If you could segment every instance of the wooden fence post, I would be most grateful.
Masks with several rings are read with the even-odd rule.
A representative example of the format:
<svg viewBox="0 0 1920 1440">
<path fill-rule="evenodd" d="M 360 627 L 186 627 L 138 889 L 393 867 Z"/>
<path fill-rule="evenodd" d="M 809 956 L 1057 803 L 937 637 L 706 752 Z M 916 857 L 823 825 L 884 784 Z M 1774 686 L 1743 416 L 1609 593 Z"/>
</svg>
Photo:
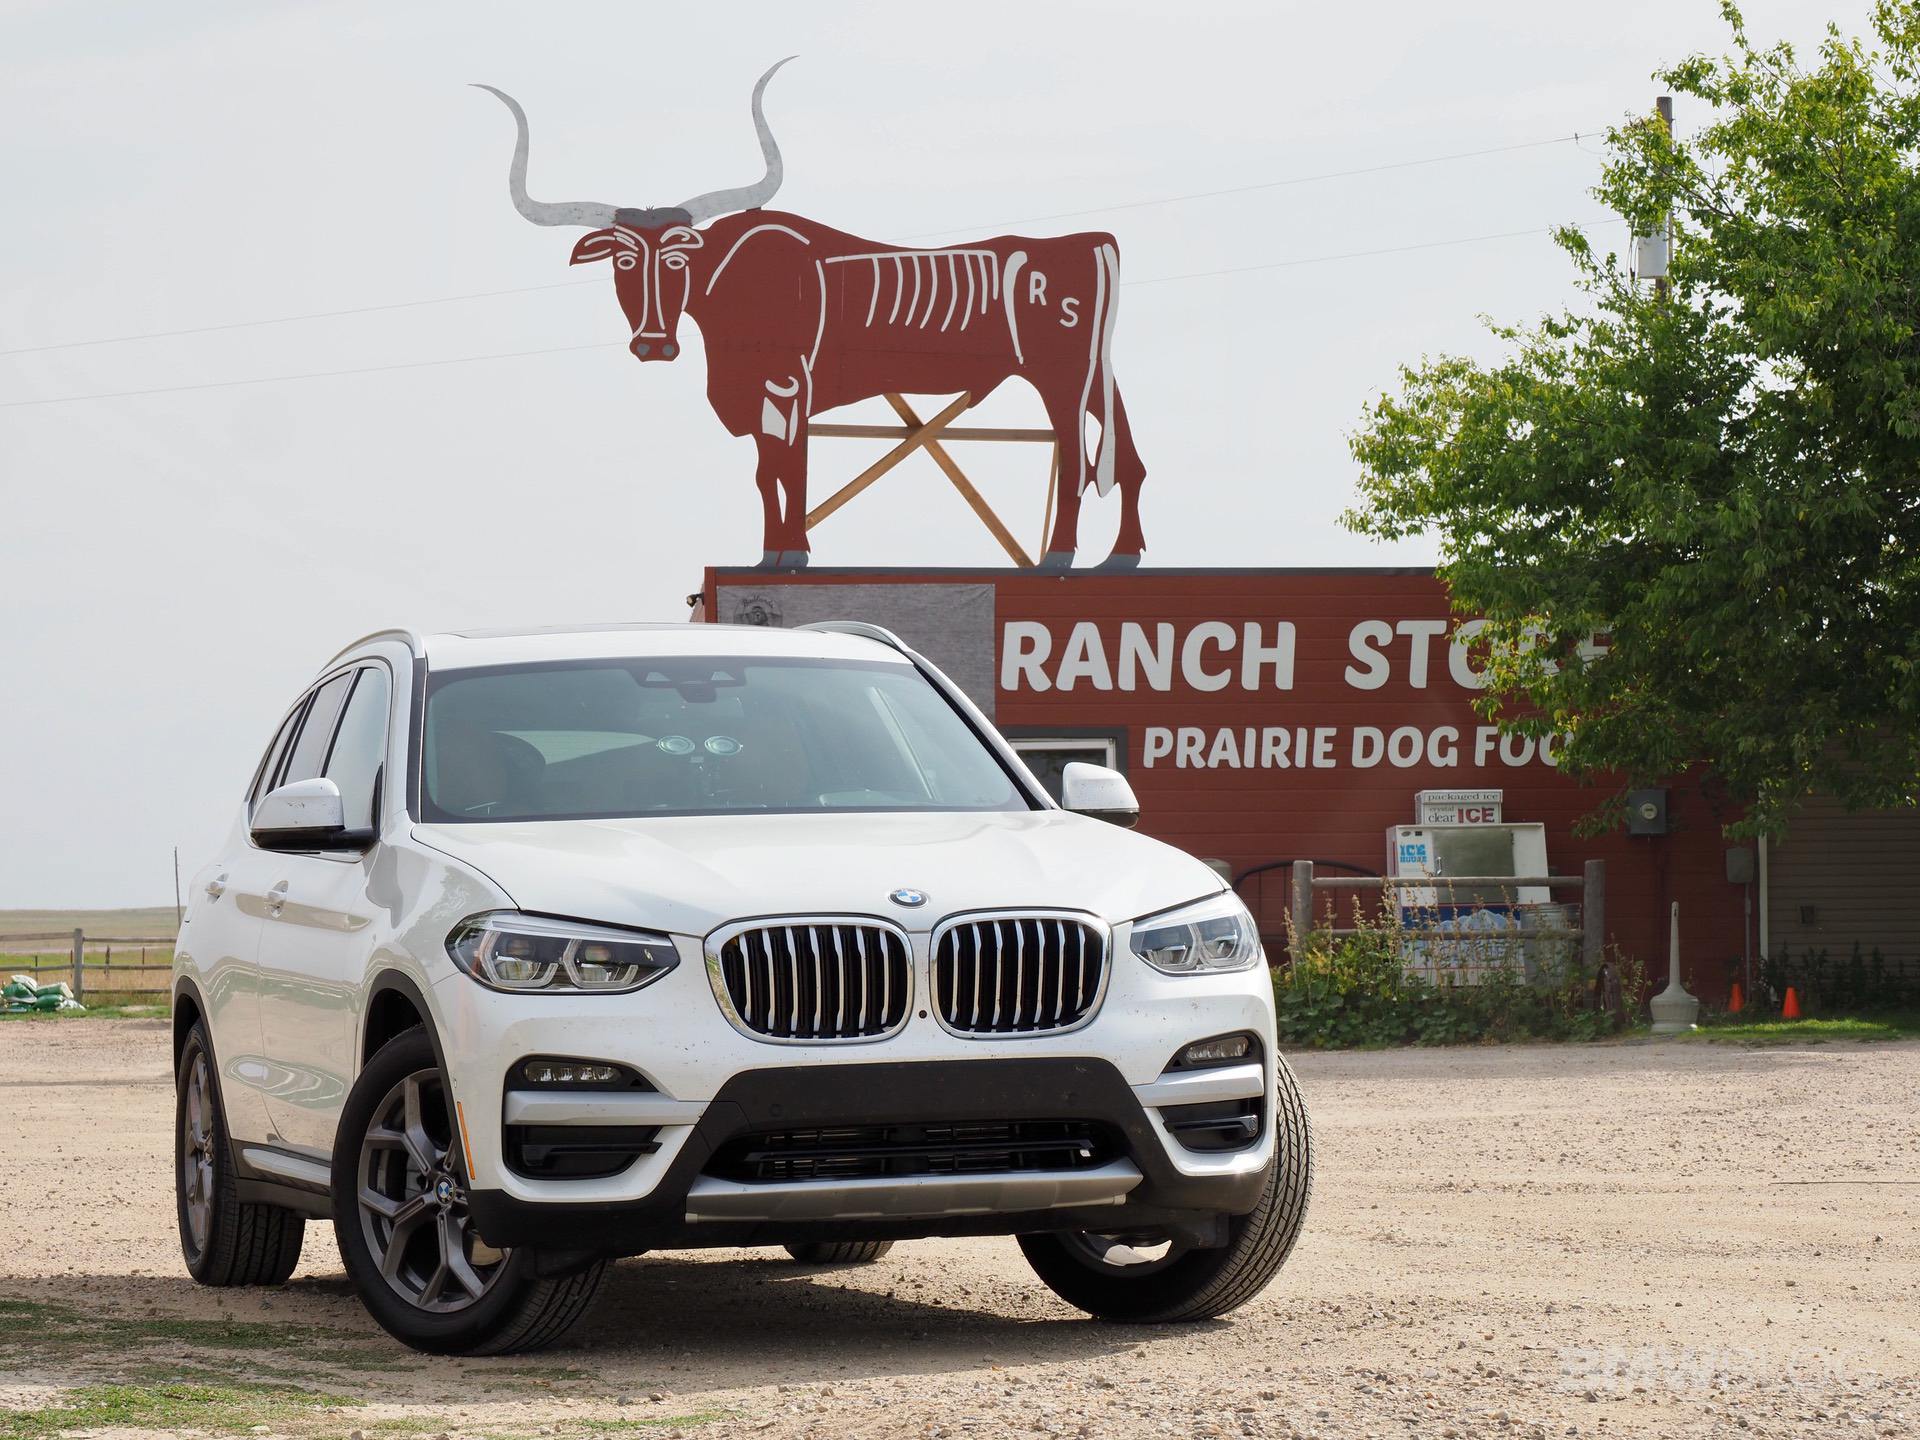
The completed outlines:
<svg viewBox="0 0 1920 1440">
<path fill-rule="evenodd" d="M 1313 890 L 1312 886 L 1314 866 L 1310 860 L 1294 860 L 1291 869 L 1293 935 L 1289 938 L 1294 960 L 1298 960 L 1301 947 L 1312 930 L 1314 921 Z"/>
<path fill-rule="evenodd" d="M 76 1000 L 84 994 L 84 935 L 81 929 L 77 928 L 72 931 L 72 989 Z"/>
<path fill-rule="evenodd" d="M 1605 931 L 1605 860 L 1594 859 L 1585 862 L 1582 898 L 1582 960 L 1589 972 L 1596 973 L 1604 957 Z"/>
</svg>

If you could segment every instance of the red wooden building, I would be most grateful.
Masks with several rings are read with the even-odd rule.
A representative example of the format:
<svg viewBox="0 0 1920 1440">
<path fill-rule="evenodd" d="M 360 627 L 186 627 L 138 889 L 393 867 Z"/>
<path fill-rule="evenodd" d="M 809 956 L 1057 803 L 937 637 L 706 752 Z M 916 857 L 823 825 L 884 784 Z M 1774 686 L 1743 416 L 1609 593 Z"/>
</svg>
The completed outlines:
<svg viewBox="0 0 1920 1440">
<path fill-rule="evenodd" d="M 1068 759 L 1088 759 L 1124 770 L 1140 798 L 1143 830 L 1242 875 L 1260 866 L 1304 858 L 1382 872 L 1389 826 L 1413 823 L 1420 790 L 1500 790 L 1506 820 L 1544 823 L 1550 872 L 1577 875 L 1588 858 L 1607 861 L 1606 927 L 1610 940 L 1658 974 L 1666 968 L 1668 902 L 1681 902 L 1684 974 L 1693 993 L 1719 1003 L 1759 942 L 1746 885 L 1729 882 L 1728 843 L 1709 798 L 1691 785 L 1668 790 L 1664 834 L 1576 837 L 1573 824 L 1602 798 L 1558 773 L 1551 750 L 1501 733 L 1472 710 L 1479 677 L 1433 572 L 1408 569 L 1163 570 L 1045 573 L 1029 570 L 816 569 L 789 573 L 709 568 L 695 617 L 725 622 L 792 625 L 825 618 L 865 619 L 891 628 L 958 680 L 1045 776 Z M 1280 932 L 1287 877 L 1280 869 L 1241 884 L 1267 931 Z"/>
</svg>

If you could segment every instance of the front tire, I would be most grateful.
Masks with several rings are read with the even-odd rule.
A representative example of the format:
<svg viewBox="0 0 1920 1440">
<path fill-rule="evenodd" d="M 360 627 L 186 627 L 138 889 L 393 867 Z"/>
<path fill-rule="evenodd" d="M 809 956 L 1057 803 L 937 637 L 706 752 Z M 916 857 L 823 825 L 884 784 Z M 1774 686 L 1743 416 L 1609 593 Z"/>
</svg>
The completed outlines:
<svg viewBox="0 0 1920 1440">
<path fill-rule="evenodd" d="M 304 1234 L 304 1218 L 296 1212 L 277 1206 L 239 1201 L 236 1191 L 229 1136 L 210 1042 L 203 1019 L 194 1023 L 182 1048 L 176 1079 L 176 1210 L 181 1247 L 189 1274 L 199 1283 L 210 1286 L 277 1285 L 288 1279 L 298 1262 Z"/>
<path fill-rule="evenodd" d="M 872 1263 L 884 1257 L 894 1247 L 891 1241 L 851 1241 L 847 1242 L 809 1242 L 789 1245 L 785 1247 L 791 1257 L 797 1262 L 810 1265 L 850 1265 Z"/>
<path fill-rule="evenodd" d="M 542 1277 L 529 1250 L 492 1250 L 471 1229 L 467 1201 L 467 1171 L 444 1078 L 425 1029 L 416 1027 L 397 1037 L 369 1060 L 348 1096 L 335 1146 L 332 1180 L 334 1228 L 348 1275 L 372 1317 L 395 1338 L 418 1351 L 446 1354 L 493 1354 L 540 1349 L 560 1339 L 587 1311 L 607 1266 L 599 1260 L 562 1277 Z"/>
<path fill-rule="evenodd" d="M 1302 1227 L 1311 1192 L 1313 1173 L 1311 1125 L 1298 1085 L 1284 1059 L 1276 1056 L 1275 1126 L 1276 1148 L 1265 1191 L 1252 1213 L 1229 1218 L 1226 1246 L 1189 1250 L 1152 1235 L 1041 1234 L 1020 1237 L 1021 1248 L 1040 1279 L 1062 1299 L 1102 1320 L 1131 1323 L 1162 1323 L 1211 1319 L 1249 1302 L 1272 1280 L 1290 1255 Z"/>
</svg>

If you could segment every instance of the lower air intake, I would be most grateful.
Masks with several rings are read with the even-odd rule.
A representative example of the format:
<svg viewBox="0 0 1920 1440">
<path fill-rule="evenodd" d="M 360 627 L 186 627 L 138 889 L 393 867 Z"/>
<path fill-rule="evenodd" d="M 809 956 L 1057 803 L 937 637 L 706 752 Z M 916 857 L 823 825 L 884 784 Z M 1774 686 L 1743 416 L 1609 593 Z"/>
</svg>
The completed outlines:
<svg viewBox="0 0 1920 1440">
<path fill-rule="evenodd" d="M 708 1175 L 743 1183 L 768 1183 L 1081 1170 L 1108 1164 L 1125 1152 L 1111 1128 L 1091 1121 L 1022 1120 L 833 1127 L 770 1132 L 740 1137 L 720 1147 L 705 1170 Z"/>
</svg>

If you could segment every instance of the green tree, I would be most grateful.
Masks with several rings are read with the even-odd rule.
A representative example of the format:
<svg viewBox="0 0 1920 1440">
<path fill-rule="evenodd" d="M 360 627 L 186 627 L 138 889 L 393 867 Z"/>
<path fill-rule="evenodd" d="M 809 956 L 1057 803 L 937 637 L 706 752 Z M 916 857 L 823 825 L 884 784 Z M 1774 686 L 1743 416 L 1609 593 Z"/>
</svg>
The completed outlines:
<svg viewBox="0 0 1920 1440">
<path fill-rule="evenodd" d="M 1732 833 L 1779 831 L 1796 798 L 1818 788 L 1857 806 L 1913 803 L 1920 791 L 1920 137 L 1920 3 L 1880 3 L 1867 41 L 1829 33 L 1809 65 L 1784 44 L 1756 47 L 1729 3 L 1730 53 L 1689 59 L 1655 76 L 1712 117 L 1691 139 L 1673 139 L 1656 119 L 1615 129 L 1597 196 L 1626 219 L 1629 234 L 1657 233 L 1669 215 L 1675 244 L 1666 294 L 1634 279 L 1625 260 L 1570 229 L 1556 237 L 1575 267 L 1579 301 L 1533 326 L 1493 326 L 1509 357 L 1494 365 L 1445 356 L 1402 370 L 1399 390 L 1369 406 L 1351 445 L 1363 475 L 1349 527 L 1385 539 L 1438 531 L 1443 572 L 1460 612 L 1487 617 L 1485 712 L 1525 734 L 1565 733 L 1562 764 L 1575 774 L 1649 784 L 1701 767 L 1745 813 Z M 1605 651 L 1577 653 L 1596 634 Z"/>
</svg>

